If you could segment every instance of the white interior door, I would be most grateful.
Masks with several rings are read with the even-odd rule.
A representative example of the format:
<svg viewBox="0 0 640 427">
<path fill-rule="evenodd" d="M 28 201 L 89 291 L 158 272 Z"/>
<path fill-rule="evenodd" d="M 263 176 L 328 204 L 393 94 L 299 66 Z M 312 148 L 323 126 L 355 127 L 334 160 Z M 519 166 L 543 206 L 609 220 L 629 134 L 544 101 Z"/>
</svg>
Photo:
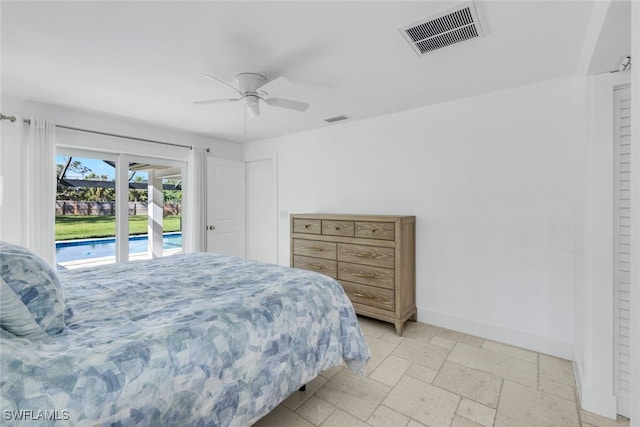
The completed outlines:
<svg viewBox="0 0 640 427">
<path fill-rule="evenodd" d="M 216 158 L 208 155 L 207 160 L 207 227 L 206 250 L 210 252 L 241 257 L 245 257 L 245 162 Z"/>
<path fill-rule="evenodd" d="M 246 166 L 247 212 L 247 258 L 260 261 L 276 264 L 278 263 L 277 254 L 278 217 L 277 208 L 277 187 L 276 158 L 270 158 L 247 161 Z"/>
<path fill-rule="evenodd" d="M 630 88 L 628 86 L 614 90 L 614 228 L 613 232 L 614 242 L 614 323 L 615 327 L 614 336 L 614 364 L 615 392 L 618 403 L 618 414 L 630 417 L 630 377 L 630 275 L 631 251 L 630 236 L 631 202 L 630 123 L 631 119 L 630 98 Z"/>
</svg>

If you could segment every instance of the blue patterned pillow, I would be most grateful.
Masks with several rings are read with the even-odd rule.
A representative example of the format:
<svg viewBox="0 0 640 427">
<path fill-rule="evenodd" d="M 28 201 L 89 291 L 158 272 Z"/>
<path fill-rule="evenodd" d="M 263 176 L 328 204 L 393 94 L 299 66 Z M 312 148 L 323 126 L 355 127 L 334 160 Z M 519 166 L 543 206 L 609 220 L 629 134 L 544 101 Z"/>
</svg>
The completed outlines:
<svg viewBox="0 0 640 427">
<path fill-rule="evenodd" d="M 47 334 L 52 335 L 61 332 L 64 327 L 64 315 L 65 307 L 62 287 L 55 272 L 46 262 L 30 251 L 22 247 L 0 241 L 0 277 L 3 281 L 2 286 L 3 301 L 0 316 L 0 324 L 3 329 L 19 336 L 37 336 L 43 331 Z M 33 328 L 34 320 L 40 331 Z"/>
</svg>

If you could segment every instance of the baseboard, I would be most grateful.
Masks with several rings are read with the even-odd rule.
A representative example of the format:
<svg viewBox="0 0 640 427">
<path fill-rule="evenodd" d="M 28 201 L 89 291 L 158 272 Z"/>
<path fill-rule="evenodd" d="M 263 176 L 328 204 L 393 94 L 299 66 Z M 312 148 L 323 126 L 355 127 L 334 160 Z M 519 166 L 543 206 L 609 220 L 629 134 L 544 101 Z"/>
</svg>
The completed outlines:
<svg viewBox="0 0 640 427">
<path fill-rule="evenodd" d="M 559 341 L 544 337 L 495 325 L 480 322 L 470 319 L 459 317 L 424 309 L 418 308 L 418 321 L 450 329 L 519 347 L 573 361 L 574 357 L 573 344 L 571 343 Z"/>
</svg>

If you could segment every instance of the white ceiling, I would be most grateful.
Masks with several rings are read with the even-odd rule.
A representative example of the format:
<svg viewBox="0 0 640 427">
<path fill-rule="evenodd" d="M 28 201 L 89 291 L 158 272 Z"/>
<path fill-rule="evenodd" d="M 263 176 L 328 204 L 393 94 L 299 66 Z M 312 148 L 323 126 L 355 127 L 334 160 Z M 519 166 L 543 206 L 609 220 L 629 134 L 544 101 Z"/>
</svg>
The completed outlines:
<svg viewBox="0 0 640 427">
<path fill-rule="evenodd" d="M 611 72 L 620 63 L 622 58 L 631 54 L 631 1 L 611 1 L 603 24 L 588 71 L 589 75 Z"/>
<path fill-rule="evenodd" d="M 461 2 L 410 1 L 276 2 L 267 1 L 133 2 L 1 2 L 2 89 L 3 93 L 30 100 L 127 117 L 239 142 L 257 140 L 325 126 L 341 126 L 324 123 L 325 118 L 345 114 L 356 120 L 565 76 L 576 73 L 594 2 L 566 1 L 476 1 L 485 37 L 418 57 L 397 29 L 456 5 Z M 196 100 L 233 97 L 233 92 L 199 75 L 203 71 L 232 84 L 238 72 L 257 72 L 271 79 L 284 75 L 297 86 L 269 95 L 308 102 L 312 105 L 305 113 L 264 106 L 260 117 L 248 120 L 244 131 L 242 103 L 194 106 Z"/>
</svg>

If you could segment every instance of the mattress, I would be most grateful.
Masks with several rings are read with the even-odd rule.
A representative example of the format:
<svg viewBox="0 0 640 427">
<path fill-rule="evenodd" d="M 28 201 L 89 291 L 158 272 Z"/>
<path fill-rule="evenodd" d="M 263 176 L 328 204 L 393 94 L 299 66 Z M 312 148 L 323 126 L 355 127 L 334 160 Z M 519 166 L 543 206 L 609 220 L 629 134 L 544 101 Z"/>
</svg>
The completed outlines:
<svg viewBox="0 0 640 427">
<path fill-rule="evenodd" d="M 196 253 L 82 269 L 57 272 L 64 294 L 64 328 L 57 334 L 25 338 L 0 329 L 2 418 L 5 425 L 138 426 L 249 426 L 322 371 L 343 364 L 357 373 L 365 365 L 370 355 L 352 306 L 339 283 L 329 277 L 312 272 L 208 253 Z"/>
</svg>

